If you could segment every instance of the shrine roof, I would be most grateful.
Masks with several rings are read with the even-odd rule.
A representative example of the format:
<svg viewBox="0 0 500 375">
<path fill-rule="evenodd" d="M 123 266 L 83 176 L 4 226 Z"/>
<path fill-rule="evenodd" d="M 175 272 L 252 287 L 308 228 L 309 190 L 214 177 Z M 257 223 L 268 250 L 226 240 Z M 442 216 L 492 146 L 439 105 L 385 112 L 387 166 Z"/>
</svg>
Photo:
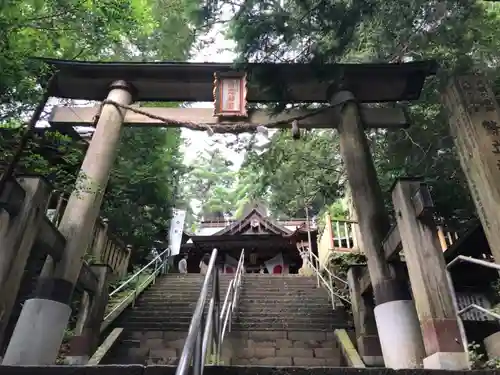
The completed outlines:
<svg viewBox="0 0 500 375">
<path fill-rule="evenodd" d="M 242 219 L 235 221 L 230 225 L 223 229 L 213 234 L 215 236 L 227 235 L 244 234 L 245 230 L 252 226 L 252 221 L 257 221 L 258 225 L 262 224 L 263 226 L 269 234 L 280 235 L 290 235 L 294 232 L 281 225 L 276 221 L 265 215 L 259 206 L 256 206 L 248 211 L 243 217 Z M 263 234 L 261 233 L 259 234 L 251 234 L 254 236 L 259 236 Z"/>
<path fill-rule="evenodd" d="M 241 70 L 247 71 L 248 77 L 248 86 L 247 101 L 252 102 L 305 102 L 328 102 L 328 90 L 332 83 L 340 83 L 354 93 L 359 102 L 369 103 L 413 100 L 418 99 L 426 77 L 436 73 L 437 65 L 435 61 L 424 61 L 405 63 L 349 64 L 326 64 L 322 65 L 302 64 L 246 64 L 243 69 L 229 63 L 147 62 L 87 62 L 40 58 L 44 62 L 56 69 L 57 74 L 50 91 L 50 95 L 63 98 L 101 101 L 106 97 L 109 86 L 115 80 L 125 80 L 134 86 L 137 92 L 135 100 L 140 101 L 173 101 L 209 102 L 214 100 L 213 93 L 214 73 Z M 258 79 L 262 82 L 269 81 L 271 77 L 275 84 L 280 87 L 286 83 L 286 89 L 279 91 L 257 85 Z"/>
</svg>

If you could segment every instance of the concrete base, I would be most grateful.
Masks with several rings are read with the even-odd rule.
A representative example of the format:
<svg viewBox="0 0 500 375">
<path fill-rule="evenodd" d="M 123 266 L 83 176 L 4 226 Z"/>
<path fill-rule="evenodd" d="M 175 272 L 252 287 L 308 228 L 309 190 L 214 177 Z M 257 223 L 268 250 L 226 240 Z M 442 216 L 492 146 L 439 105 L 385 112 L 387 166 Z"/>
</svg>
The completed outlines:
<svg viewBox="0 0 500 375">
<path fill-rule="evenodd" d="M 362 358 L 364 364 L 371 367 L 383 367 L 385 366 L 384 359 L 382 356 L 364 356 L 360 357 Z"/>
<path fill-rule="evenodd" d="M 65 304 L 50 300 L 34 298 L 25 302 L 11 339 L 2 361 L 2 365 L 45 365 L 54 364 L 58 354 L 71 313 L 71 308 Z"/>
<path fill-rule="evenodd" d="M 65 360 L 65 364 L 70 365 L 85 365 L 88 363 L 90 358 L 88 356 L 82 355 L 84 356 L 66 356 Z"/>
<path fill-rule="evenodd" d="M 419 322 L 413 302 L 410 300 L 402 300 L 388 302 L 375 307 L 374 311 L 382 353 L 386 367 L 394 369 L 417 368 L 421 368 L 423 364 L 423 360 L 425 353 Z"/>
<path fill-rule="evenodd" d="M 356 340 L 358 350 L 362 358 L 364 363 L 368 366 L 377 367 L 385 367 L 385 365 L 381 350 L 380 343 L 379 339 L 377 335 L 366 335 L 358 337 Z"/>
<path fill-rule="evenodd" d="M 465 370 L 469 369 L 469 365 L 468 361 L 467 354 L 463 352 L 437 352 L 423 360 L 424 368 L 427 369 L 457 370 Z"/>
<path fill-rule="evenodd" d="M 483 342 L 484 342 L 485 348 L 489 359 L 491 359 L 500 358 L 500 332 L 497 332 L 485 338 Z"/>
</svg>

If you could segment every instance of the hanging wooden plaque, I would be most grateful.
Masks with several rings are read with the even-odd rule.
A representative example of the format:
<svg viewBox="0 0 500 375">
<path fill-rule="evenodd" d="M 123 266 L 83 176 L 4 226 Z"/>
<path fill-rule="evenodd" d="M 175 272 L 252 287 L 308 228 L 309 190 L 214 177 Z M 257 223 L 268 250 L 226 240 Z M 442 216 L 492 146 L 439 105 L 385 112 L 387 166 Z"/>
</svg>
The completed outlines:
<svg viewBox="0 0 500 375">
<path fill-rule="evenodd" d="M 234 72 L 225 72 L 223 73 L 214 73 L 214 116 L 221 117 L 247 117 L 247 102 L 246 97 L 247 93 L 246 80 L 246 73 Z"/>
</svg>

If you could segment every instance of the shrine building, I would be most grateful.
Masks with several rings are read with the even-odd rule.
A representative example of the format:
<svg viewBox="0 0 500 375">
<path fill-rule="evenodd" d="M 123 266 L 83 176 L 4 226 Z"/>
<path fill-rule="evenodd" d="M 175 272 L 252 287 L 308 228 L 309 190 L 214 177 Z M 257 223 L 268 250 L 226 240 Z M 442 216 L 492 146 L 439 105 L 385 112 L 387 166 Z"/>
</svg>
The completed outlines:
<svg viewBox="0 0 500 375">
<path fill-rule="evenodd" d="M 268 216 L 266 208 L 259 204 L 254 204 L 246 209 L 241 219 L 214 219 L 202 221 L 199 229 L 193 234 L 184 232 L 180 255 L 188 254 L 188 273 L 200 273 L 199 264 L 204 255 L 217 248 L 219 252 L 217 263 L 218 267 L 222 273 L 233 273 L 236 269 L 241 252 L 245 249 L 245 271 L 249 273 L 296 274 L 302 266 L 302 258 L 299 251 L 299 244 L 308 243 L 307 224 L 307 219 L 275 220 Z M 312 250 L 317 255 L 317 230 L 312 224 L 310 229 Z"/>
</svg>

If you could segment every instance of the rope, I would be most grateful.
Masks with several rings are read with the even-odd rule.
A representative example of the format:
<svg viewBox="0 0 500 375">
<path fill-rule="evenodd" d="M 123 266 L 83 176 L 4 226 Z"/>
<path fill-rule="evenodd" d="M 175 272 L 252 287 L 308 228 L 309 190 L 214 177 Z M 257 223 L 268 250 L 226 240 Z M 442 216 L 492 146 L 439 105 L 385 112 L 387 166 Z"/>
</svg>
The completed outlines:
<svg viewBox="0 0 500 375">
<path fill-rule="evenodd" d="M 311 112 L 306 114 L 294 117 L 284 121 L 284 120 L 260 124 L 254 124 L 242 121 L 236 122 L 220 122 L 216 124 L 205 124 L 188 121 L 181 121 L 156 115 L 139 108 L 119 103 L 109 99 L 105 99 L 101 104 L 98 113 L 94 118 L 93 126 L 96 126 L 100 116 L 102 109 L 105 104 L 113 105 L 118 109 L 123 109 L 160 121 L 165 125 L 172 125 L 186 128 L 197 131 L 207 131 L 211 135 L 215 133 L 230 133 L 237 134 L 247 132 L 254 132 L 259 131 L 263 128 L 266 129 L 282 127 L 289 124 L 294 128 L 297 126 L 299 121 L 316 115 L 336 106 L 334 104 Z"/>
</svg>

